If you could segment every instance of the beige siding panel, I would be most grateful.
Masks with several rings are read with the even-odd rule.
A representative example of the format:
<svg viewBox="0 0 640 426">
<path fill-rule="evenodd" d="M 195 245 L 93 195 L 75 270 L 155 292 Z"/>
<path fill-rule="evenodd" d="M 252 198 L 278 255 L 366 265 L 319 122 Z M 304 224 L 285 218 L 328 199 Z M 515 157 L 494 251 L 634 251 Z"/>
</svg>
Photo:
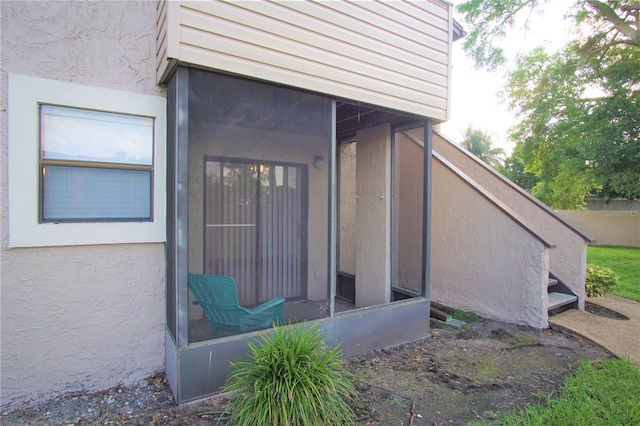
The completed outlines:
<svg viewBox="0 0 640 426">
<path fill-rule="evenodd" d="M 451 61 L 449 61 L 449 65 L 448 80 L 447 86 L 448 90 L 447 99 L 451 101 L 452 95 L 452 75 L 451 71 L 452 67 Z M 454 37 L 453 32 L 454 23 L 453 14 L 451 13 L 448 18 L 449 20 L 448 31 L 449 31 L 448 35 L 448 39 L 452 41 Z M 448 102 L 447 106 L 446 115 L 449 118 L 451 114 L 451 102 Z M 448 55 L 451 59 L 453 48 L 453 42 L 449 42 L 449 48 Z"/>
<path fill-rule="evenodd" d="M 447 93 L 446 87 L 441 86 L 412 77 L 392 72 L 366 63 L 355 61 L 325 50 L 320 50 L 314 47 L 291 40 L 279 38 L 268 33 L 245 26 L 240 26 L 231 22 L 185 10 L 182 19 L 184 32 L 183 41 L 192 45 L 198 45 L 199 40 L 194 40 L 187 28 L 198 30 L 203 38 L 207 35 L 231 39 L 226 49 L 237 55 L 235 42 L 243 43 L 252 48 L 257 48 L 254 54 L 269 53 L 275 56 L 269 63 L 279 63 L 300 61 L 299 69 L 307 68 L 309 73 L 323 76 L 327 72 L 333 72 L 341 75 L 340 80 L 356 85 L 366 83 L 363 77 L 377 73 L 377 77 L 383 84 L 390 83 L 399 86 L 397 94 L 408 99 L 412 99 L 416 93 L 428 93 L 446 99 Z M 207 31 L 211 27 L 215 28 L 215 32 Z M 215 44 L 220 48 L 225 43 Z M 329 64 L 340 64 L 335 67 Z M 313 58 L 312 62 L 305 58 Z M 280 59 L 275 57 L 280 54 Z"/>
<path fill-rule="evenodd" d="M 348 2 L 325 2 L 321 3 L 299 2 L 282 2 L 283 7 L 290 8 L 320 20 L 331 23 L 348 31 L 351 35 L 356 34 L 363 36 L 365 45 L 375 51 L 379 45 L 389 45 L 398 50 L 410 52 L 419 52 L 419 58 L 428 53 L 432 59 L 446 62 L 446 40 L 435 45 L 421 43 L 422 35 L 413 30 L 388 20 L 383 16 L 376 15 L 369 13 Z M 369 21 L 386 21 L 389 27 L 376 26 L 360 18 L 366 14 Z M 442 25 L 446 29 L 447 24 L 444 20 Z M 418 37 L 416 39 L 410 37 Z"/>
<path fill-rule="evenodd" d="M 166 22 L 167 24 L 165 9 L 163 6 L 161 10 L 158 11 L 158 20 L 156 24 L 156 54 L 162 50 L 166 50 L 166 41 L 167 31 Z M 166 59 L 166 57 L 157 56 L 160 59 Z"/>
<path fill-rule="evenodd" d="M 166 14 L 167 6 L 167 1 L 158 1 L 156 5 L 157 9 L 156 32 L 156 78 L 159 79 L 163 71 L 167 66 L 167 53 L 166 49 L 167 39 L 167 18 Z"/>
<path fill-rule="evenodd" d="M 416 2 L 402 1 L 334 2 L 293 1 L 289 2 L 167 2 L 164 7 L 167 11 L 166 31 L 158 30 L 158 55 L 162 56 L 164 51 L 169 61 L 178 61 L 283 84 L 430 117 L 438 121 L 447 119 L 450 71 L 451 6 L 438 0 L 427 0 Z M 158 64 L 158 78 L 165 78 L 167 72 L 162 69 L 163 62 Z M 172 17 L 173 6 L 179 10 Z M 174 21 L 178 27 L 172 31 Z"/>
<path fill-rule="evenodd" d="M 434 27 L 433 35 L 416 30 L 411 21 L 412 17 L 408 14 L 405 21 L 395 21 L 386 17 L 387 10 L 382 10 L 385 6 L 376 2 L 363 2 L 326 2 L 321 5 L 335 10 L 337 15 L 352 18 L 357 24 L 354 29 L 376 40 L 383 42 L 391 39 L 395 45 L 401 46 L 406 43 L 418 45 L 446 53 L 447 49 L 446 32 L 446 20 L 443 30 L 439 31 Z M 417 28 L 430 28 L 426 23 L 418 21 Z M 372 12 L 376 3 L 379 7 L 377 13 Z M 440 35 L 439 39 L 436 34 Z"/>
<path fill-rule="evenodd" d="M 374 93 L 392 93 L 400 99 L 418 103 L 424 102 L 442 108 L 446 108 L 446 92 L 440 97 L 428 93 L 424 93 L 380 80 L 373 79 L 365 75 L 352 73 L 320 63 L 310 61 L 281 51 L 269 50 L 255 45 L 186 27 L 182 27 L 182 37 L 184 45 L 199 46 L 205 44 L 218 47 L 213 51 L 242 58 L 251 58 L 255 61 L 264 64 L 281 64 L 285 67 L 294 69 L 299 72 L 311 76 L 321 77 L 335 85 L 340 84 L 346 84 L 350 86 Z"/>
<path fill-rule="evenodd" d="M 156 32 L 158 33 L 163 26 L 165 25 L 166 19 L 166 2 L 165 0 L 161 0 L 156 3 Z"/>
<path fill-rule="evenodd" d="M 172 68 L 174 63 L 178 60 L 179 44 L 179 30 L 180 24 L 179 20 L 180 12 L 180 4 L 175 1 L 171 1 L 159 0 L 157 4 L 156 37 L 156 79 L 159 84 L 163 82 Z"/>
<path fill-rule="evenodd" d="M 163 26 L 165 25 L 166 19 L 166 1 L 164 0 L 159 0 L 156 4 L 156 34 L 158 34 Z"/>
<path fill-rule="evenodd" d="M 450 15 L 449 10 L 449 4 L 446 2 L 437 0 L 427 1 L 418 0 L 416 1 L 408 1 L 404 2 L 400 1 L 392 1 L 386 2 L 386 4 L 401 11 L 409 14 L 425 22 L 435 22 L 433 18 L 440 18 L 446 21 Z"/>
<path fill-rule="evenodd" d="M 157 57 L 159 62 L 167 60 L 166 53 L 166 44 L 167 40 L 166 35 L 166 27 L 160 27 L 157 35 L 156 52 Z M 158 69 L 159 67 L 155 68 Z"/>
<path fill-rule="evenodd" d="M 225 19 L 236 24 L 241 28 L 247 27 L 304 45 L 308 48 L 333 53 L 334 61 L 347 58 L 353 63 L 362 62 L 392 72 L 397 76 L 408 76 L 417 81 L 416 75 L 421 75 L 422 80 L 446 87 L 447 77 L 447 65 L 434 60 L 427 60 L 416 55 L 408 56 L 399 67 L 398 59 L 392 57 L 399 51 L 392 46 L 388 46 L 385 51 L 370 51 L 353 42 L 366 43 L 366 38 L 362 37 L 356 39 L 347 31 L 331 24 L 313 19 L 303 14 L 282 7 L 275 9 L 271 6 L 262 2 L 253 3 L 240 2 L 238 3 L 224 3 L 219 6 L 208 3 L 198 3 L 185 8 L 185 17 L 188 9 L 210 15 L 209 19 L 216 19 L 215 14 L 224 10 Z M 219 28 L 208 23 L 201 23 L 198 27 L 206 29 L 211 32 L 220 32 Z M 256 39 L 241 34 L 241 38 L 248 42 L 252 42 Z M 327 34 L 338 34 L 342 39 L 327 36 Z M 420 67 L 414 64 L 422 62 Z M 184 18 L 183 23 L 188 24 Z"/>
<path fill-rule="evenodd" d="M 383 14 L 396 20 L 396 22 L 405 23 L 411 22 L 414 28 L 420 28 L 425 25 L 442 28 L 443 23 L 446 23 L 448 19 L 448 7 L 445 5 L 440 5 L 430 2 L 414 2 L 389 1 L 383 2 L 361 2 L 361 6 L 366 7 L 370 7 L 378 11 L 380 6 L 387 8 Z M 409 16 L 408 20 L 405 18 Z M 393 11 L 388 10 L 393 9 Z"/>
<path fill-rule="evenodd" d="M 307 41 L 305 33 L 315 34 L 321 37 L 321 41 L 317 45 L 321 47 L 329 48 L 348 57 L 383 66 L 389 62 L 393 64 L 386 66 L 399 72 L 411 73 L 411 67 L 419 68 L 415 65 L 420 63 L 419 69 L 425 69 L 441 75 L 447 75 L 447 66 L 433 58 L 418 55 L 410 51 L 402 51 L 389 44 L 381 43 L 373 48 L 369 38 L 353 32 L 350 28 L 342 28 L 329 21 L 323 21 L 287 7 L 285 3 L 279 3 L 277 8 L 262 2 L 249 3 L 245 2 L 234 3 L 235 6 L 249 8 L 253 11 L 287 25 L 287 30 L 293 32 L 284 34 L 283 36 Z M 344 45 L 350 50 L 344 51 L 339 49 Z M 268 29 L 261 28 L 266 31 L 274 31 L 269 24 Z M 362 58 L 358 55 L 366 55 Z"/>
<path fill-rule="evenodd" d="M 433 19 L 429 21 L 423 21 L 394 8 L 387 3 L 380 3 L 373 1 L 365 1 L 363 2 L 358 2 L 357 6 L 368 11 L 384 17 L 384 20 L 378 17 L 377 26 L 384 30 L 388 30 L 391 25 L 394 27 L 398 26 L 402 31 L 396 33 L 400 36 L 417 41 L 431 49 L 436 49 L 442 52 L 447 52 L 446 44 L 447 28 L 443 23 L 447 20 Z M 411 26 L 408 29 L 407 25 Z"/>
<path fill-rule="evenodd" d="M 158 34 L 156 42 L 156 56 L 158 59 L 156 69 L 157 72 L 161 67 L 162 62 L 167 61 L 167 45 L 166 28 L 161 28 Z"/>
</svg>

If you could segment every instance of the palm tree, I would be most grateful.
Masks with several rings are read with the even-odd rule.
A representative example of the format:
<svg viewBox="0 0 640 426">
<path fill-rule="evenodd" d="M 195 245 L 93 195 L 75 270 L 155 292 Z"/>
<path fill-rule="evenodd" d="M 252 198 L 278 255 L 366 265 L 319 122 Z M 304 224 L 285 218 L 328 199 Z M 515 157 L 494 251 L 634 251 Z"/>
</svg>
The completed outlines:
<svg viewBox="0 0 640 426">
<path fill-rule="evenodd" d="M 502 157 L 505 153 L 502 148 L 493 148 L 492 135 L 479 129 L 476 129 L 469 125 L 463 135 L 463 139 L 460 143 L 460 145 L 485 162 L 493 167 L 501 165 L 503 161 Z"/>
</svg>

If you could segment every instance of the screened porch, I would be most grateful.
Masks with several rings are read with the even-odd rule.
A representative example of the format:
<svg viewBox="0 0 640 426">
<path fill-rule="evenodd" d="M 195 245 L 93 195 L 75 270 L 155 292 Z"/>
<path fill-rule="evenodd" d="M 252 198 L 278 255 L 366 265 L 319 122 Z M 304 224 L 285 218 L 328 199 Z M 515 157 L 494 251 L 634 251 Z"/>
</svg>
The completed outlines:
<svg viewBox="0 0 640 426">
<path fill-rule="evenodd" d="M 402 158 L 424 155 L 428 165 L 431 151 L 418 150 L 396 137 L 405 129 L 423 127 L 426 136 L 430 135 L 430 123 L 420 118 L 341 99 L 194 68 L 178 67 L 168 85 L 168 157 L 167 328 L 167 370 L 181 401 L 215 393 L 226 377 L 229 362 L 245 354 L 247 342 L 276 323 L 288 324 L 315 321 L 331 330 L 327 336 L 343 343 L 347 355 L 423 336 L 428 328 L 428 223 L 422 209 L 411 205 L 428 203 L 425 181 L 430 176 L 421 170 L 402 171 Z M 399 331 L 392 323 L 415 324 Z"/>
</svg>

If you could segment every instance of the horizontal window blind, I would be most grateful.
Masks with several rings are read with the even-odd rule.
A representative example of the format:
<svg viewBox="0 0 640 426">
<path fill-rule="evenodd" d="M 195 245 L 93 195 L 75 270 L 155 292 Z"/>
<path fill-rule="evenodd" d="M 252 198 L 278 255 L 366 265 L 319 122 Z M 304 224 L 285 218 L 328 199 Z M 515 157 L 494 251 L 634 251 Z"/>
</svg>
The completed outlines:
<svg viewBox="0 0 640 426">
<path fill-rule="evenodd" d="M 55 166 L 48 165 L 42 167 L 42 196 L 43 200 L 42 219 L 49 222 L 58 221 L 110 219 L 129 220 L 151 220 L 151 183 L 152 175 L 150 170 L 134 170 L 106 169 L 87 167 Z"/>
</svg>

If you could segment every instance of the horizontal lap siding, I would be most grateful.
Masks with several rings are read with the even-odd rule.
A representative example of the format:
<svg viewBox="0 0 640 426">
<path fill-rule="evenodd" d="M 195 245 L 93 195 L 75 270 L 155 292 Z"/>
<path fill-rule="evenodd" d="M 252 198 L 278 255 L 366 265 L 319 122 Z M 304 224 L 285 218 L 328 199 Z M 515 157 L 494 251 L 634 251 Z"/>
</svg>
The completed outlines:
<svg viewBox="0 0 640 426">
<path fill-rule="evenodd" d="M 173 65 L 179 57 L 179 26 L 180 4 L 172 0 L 159 0 L 156 4 L 156 77 L 158 82 L 164 82 Z"/>
<path fill-rule="evenodd" d="M 168 6 L 167 1 L 163 0 L 157 2 L 156 39 L 156 75 L 159 80 L 163 71 L 168 66 L 167 59 L 167 8 Z"/>
<path fill-rule="evenodd" d="M 312 2 L 308 1 L 276 2 L 183 2 L 175 16 L 169 16 L 169 27 L 174 19 L 180 23 L 176 32 L 158 30 L 158 54 L 162 54 L 161 35 L 166 34 L 164 45 L 178 39 L 175 53 L 169 48 L 168 58 L 233 73 L 284 84 L 426 116 L 439 120 L 447 119 L 449 75 L 450 6 L 436 0 L 430 1 L 402 2 Z M 162 66 L 169 66 L 159 58 L 158 77 L 164 76 Z"/>
</svg>

